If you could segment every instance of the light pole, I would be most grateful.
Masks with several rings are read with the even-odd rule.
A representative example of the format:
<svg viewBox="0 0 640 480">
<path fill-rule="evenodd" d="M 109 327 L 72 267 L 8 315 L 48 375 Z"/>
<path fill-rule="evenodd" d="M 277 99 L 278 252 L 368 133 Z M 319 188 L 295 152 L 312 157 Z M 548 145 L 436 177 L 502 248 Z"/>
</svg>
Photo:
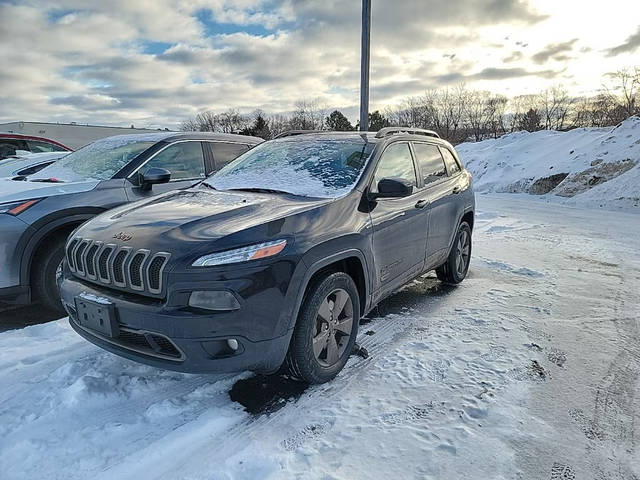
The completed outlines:
<svg viewBox="0 0 640 480">
<path fill-rule="evenodd" d="M 369 76 L 370 54 L 370 35 L 371 13 L 371 0 L 362 0 L 362 11 L 361 66 L 360 108 L 360 131 L 368 131 L 369 90 Z"/>
</svg>

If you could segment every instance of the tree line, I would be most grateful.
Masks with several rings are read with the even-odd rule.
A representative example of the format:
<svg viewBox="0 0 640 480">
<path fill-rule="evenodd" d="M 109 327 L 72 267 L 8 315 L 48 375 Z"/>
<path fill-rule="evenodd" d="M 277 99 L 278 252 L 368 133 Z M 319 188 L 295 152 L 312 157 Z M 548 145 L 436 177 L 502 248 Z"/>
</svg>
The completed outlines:
<svg viewBox="0 0 640 480">
<path fill-rule="evenodd" d="M 580 127 L 602 127 L 615 125 L 630 116 L 640 114 L 640 67 L 621 70 L 609 76 L 606 84 L 598 94 L 591 96 L 571 96 L 563 86 L 552 87 L 537 94 L 516 96 L 511 98 L 488 91 L 469 89 L 463 84 L 452 87 L 427 90 L 423 95 L 407 97 L 398 104 L 369 114 L 369 131 L 375 131 L 387 126 L 407 126 L 434 130 L 442 137 L 453 143 L 472 140 L 477 141 L 487 138 L 496 138 L 506 133 L 523 130 L 534 131 L 545 129 L 563 131 Z M 294 110 L 287 114 L 267 114 L 259 109 L 248 115 L 233 109 L 220 113 L 205 111 L 182 123 L 181 131 L 210 131 L 228 133 L 238 133 L 270 139 L 287 130 L 323 130 L 344 131 L 359 130 L 358 122 L 354 126 L 341 111 L 328 109 L 320 99 L 296 101 Z"/>
</svg>

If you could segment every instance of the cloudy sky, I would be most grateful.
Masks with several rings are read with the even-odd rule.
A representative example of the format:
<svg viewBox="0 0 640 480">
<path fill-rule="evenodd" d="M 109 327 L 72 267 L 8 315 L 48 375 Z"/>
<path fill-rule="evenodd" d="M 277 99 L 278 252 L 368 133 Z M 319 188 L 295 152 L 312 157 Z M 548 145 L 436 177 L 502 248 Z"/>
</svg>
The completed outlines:
<svg viewBox="0 0 640 480">
<path fill-rule="evenodd" d="M 245 112 L 259 108 L 269 112 L 289 111 L 297 99 L 319 98 L 329 107 L 341 109 L 354 119 L 359 99 L 360 0 L 136 0 L 0 1 L 0 121 L 51 121 L 172 128 L 199 111 L 237 108 Z M 464 82 L 468 87 L 486 89 L 509 96 L 536 91 L 559 83 L 575 94 L 593 93 L 602 85 L 604 75 L 620 68 L 640 64 L 640 2 L 634 0 L 444 0 L 372 0 L 371 109 L 380 109 L 428 89 Z"/>
</svg>

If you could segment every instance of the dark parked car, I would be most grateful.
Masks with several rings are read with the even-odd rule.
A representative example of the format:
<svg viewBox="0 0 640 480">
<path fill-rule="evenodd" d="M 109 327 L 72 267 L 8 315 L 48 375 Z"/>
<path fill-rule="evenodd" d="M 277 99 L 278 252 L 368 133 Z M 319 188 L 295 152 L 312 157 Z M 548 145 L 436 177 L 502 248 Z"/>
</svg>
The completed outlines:
<svg viewBox="0 0 640 480">
<path fill-rule="evenodd" d="M 283 367 L 293 376 L 310 383 L 327 382 L 343 368 L 354 345 L 360 318 L 377 303 L 420 274 L 435 268 L 439 279 L 454 284 L 464 280 L 469 265 L 475 201 L 470 176 L 460 162 L 452 146 L 427 130 L 387 128 L 377 133 L 318 133 L 287 136 L 259 145 L 195 187 L 124 206 L 97 216 L 70 235 L 59 287 L 72 327 L 86 339 L 116 354 L 155 366 L 185 372 L 251 371 L 274 372 Z"/>
<path fill-rule="evenodd" d="M 0 160 L 5 158 L 14 156 L 20 151 L 33 153 L 56 152 L 71 152 L 73 150 L 59 142 L 42 137 L 32 136 L 10 133 L 0 133 Z"/>
<path fill-rule="evenodd" d="M 150 197 L 170 190 L 192 186 L 260 142 L 259 138 L 229 134 L 164 132 L 160 133 L 116 136 L 99 140 L 70 154 L 21 181 L 5 179 L 0 181 L 0 291 L 0 300 L 12 303 L 28 303 L 32 297 L 43 302 L 46 307 L 64 314 L 55 282 L 55 272 L 63 257 L 66 238 L 78 225 L 98 214 L 121 204 Z"/>
</svg>

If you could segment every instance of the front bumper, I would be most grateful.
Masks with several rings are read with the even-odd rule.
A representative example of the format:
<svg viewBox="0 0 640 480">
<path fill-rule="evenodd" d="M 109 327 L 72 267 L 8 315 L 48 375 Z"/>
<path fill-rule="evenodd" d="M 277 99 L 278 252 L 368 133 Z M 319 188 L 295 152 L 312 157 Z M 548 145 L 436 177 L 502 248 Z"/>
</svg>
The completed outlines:
<svg viewBox="0 0 640 480">
<path fill-rule="evenodd" d="M 219 276 L 207 272 L 205 280 L 198 274 L 183 274 L 168 283 L 167 299 L 163 300 L 117 291 L 77 279 L 66 268 L 60 283 L 61 298 L 68 312 L 71 326 L 87 340 L 115 354 L 160 368 L 191 373 L 235 372 L 245 370 L 272 372 L 278 369 L 284 360 L 292 333 L 290 329 L 290 297 L 283 285 L 283 277 L 292 280 L 293 266 L 275 264 L 236 271 Z M 115 305 L 119 333 L 114 339 L 79 325 L 74 299 L 80 295 L 101 297 Z M 187 307 L 190 290 L 223 289 L 233 291 L 240 301 L 241 309 L 231 312 L 214 312 Z M 232 350 L 228 343 L 229 338 L 238 341 L 238 350 Z"/>
</svg>

